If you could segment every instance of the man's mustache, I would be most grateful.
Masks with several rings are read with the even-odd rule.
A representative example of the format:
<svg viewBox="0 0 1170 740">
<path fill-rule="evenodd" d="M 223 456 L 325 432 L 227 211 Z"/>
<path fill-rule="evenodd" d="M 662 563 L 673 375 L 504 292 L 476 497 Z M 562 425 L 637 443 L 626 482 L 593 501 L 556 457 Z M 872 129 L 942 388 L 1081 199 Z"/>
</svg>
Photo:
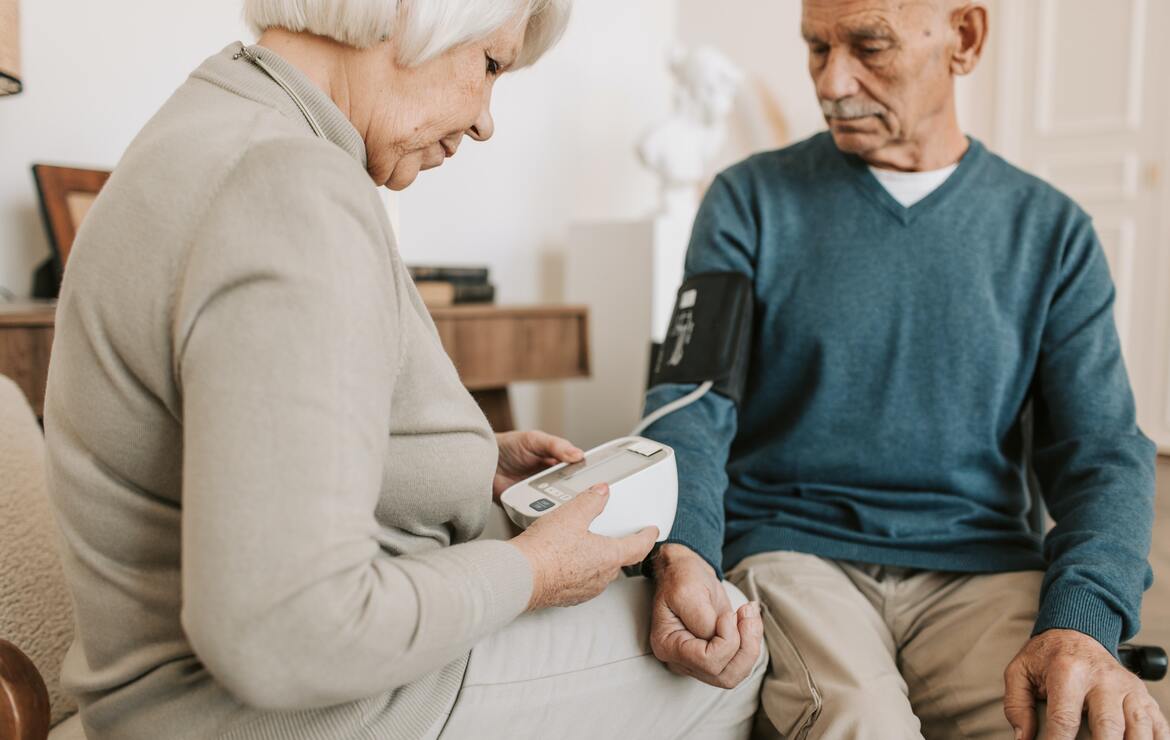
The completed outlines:
<svg viewBox="0 0 1170 740">
<path fill-rule="evenodd" d="M 837 100 L 821 99 L 820 104 L 824 116 L 829 119 L 841 119 L 845 120 L 876 116 L 881 117 L 885 115 L 887 109 L 874 101 L 862 98 L 845 98 Z"/>
</svg>

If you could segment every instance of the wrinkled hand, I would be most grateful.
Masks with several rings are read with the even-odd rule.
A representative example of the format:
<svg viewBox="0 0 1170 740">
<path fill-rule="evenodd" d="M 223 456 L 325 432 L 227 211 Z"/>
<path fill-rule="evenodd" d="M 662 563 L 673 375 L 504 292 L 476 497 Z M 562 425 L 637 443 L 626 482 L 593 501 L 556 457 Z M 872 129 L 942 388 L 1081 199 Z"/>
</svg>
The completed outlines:
<svg viewBox="0 0 1170 740">
<path fill-rule="evenodd" d="M 684 545 L 669 544 L 662 547 L 654 562 L 656 589 L 652 610 L 651 647 L 656 657 L 675 673 L 692 677 L 717 687 L 729 689 L 738 685 L 750 674 L 762 648 L 763 624 L 758 603 L 748 602 L 737 611 L 732 609 L 726 591 L 710 565 L 698 555 Z"/>
<path fill-rule="evenodd" d="M 585 453 L 566 440 L 540 431 L 500 433 L 496 435 L 499 452 L 497 468 L 493 481 L 493 497 L 496 501 L 506 489 L 547 468 L 562 462 L 578 462 L 583 459 Z"/>
<path fill-rule="evenodd" d="M 1170 729 L 1164 716 L 1140 679 L 1128 671 L 1096 640 L 1074 630 L 1052 629 L 1033 637 L 1013 660 L 1005 672 L 1005 715 L 1017 733 L 1017 739 L 1034 740 L 1037 724 L 1036 705 L 1039 700 L 1046 700 L 1047 740 L 1074 740 L 1082 722 L 1082 714 L 1087 714 L 1088 726 L 1094 740 L 1170 740 Z"/>
<path fill-rule="evenodd" d="M 609 498 L 609 487 L 604 484 L 598 484 L 540 518 L 525 531 L 509 541 L 526 556 L 533 570 L 534 582 L 533 594 L 528 607 L 530 611 L 553 606 L 572 606 L 589 600 L 600 594 L 620 573 L 623 566 L 641 563 L 654 545 L 660 532 L 652 526 L 622 538 L 611 538 L 591 533 L 588 529 L 593 520 L 602 513 Z"/>
</svg>

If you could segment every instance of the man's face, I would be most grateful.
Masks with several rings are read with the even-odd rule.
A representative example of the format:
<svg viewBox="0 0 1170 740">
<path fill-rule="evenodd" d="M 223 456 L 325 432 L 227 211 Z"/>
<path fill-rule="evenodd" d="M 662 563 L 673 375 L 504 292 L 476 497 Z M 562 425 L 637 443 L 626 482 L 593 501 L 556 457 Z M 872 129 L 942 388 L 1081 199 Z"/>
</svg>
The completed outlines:
<svg viewBox="0 0 1170 740">
<path fill-rule="evenodd" d="M 802 32 L 809 49 L 809 69 L 829 127 L 839 150 L 860 155 L 927 138 L 954 96 L 949 60 L 957 39 L 948 19 L 952 0 L 803 0 Z"/>
</svg>

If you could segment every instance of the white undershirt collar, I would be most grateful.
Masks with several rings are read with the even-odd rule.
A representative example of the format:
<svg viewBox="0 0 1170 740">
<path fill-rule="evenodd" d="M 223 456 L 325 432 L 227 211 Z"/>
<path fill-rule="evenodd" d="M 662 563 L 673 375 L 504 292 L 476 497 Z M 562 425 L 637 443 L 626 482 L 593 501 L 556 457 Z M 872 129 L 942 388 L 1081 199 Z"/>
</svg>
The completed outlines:
<svg viewBox="0 0 1170 740">
<path fill-rule="evenodd" d="M 869 165 L 869 170 L 883 187 L 905 208 L 909 208 L 932 193 L 945 182 L 958 167 L 958 162 L 943 168 L 929 171 L 908 172 L 880 169 Z"/>
</svg>

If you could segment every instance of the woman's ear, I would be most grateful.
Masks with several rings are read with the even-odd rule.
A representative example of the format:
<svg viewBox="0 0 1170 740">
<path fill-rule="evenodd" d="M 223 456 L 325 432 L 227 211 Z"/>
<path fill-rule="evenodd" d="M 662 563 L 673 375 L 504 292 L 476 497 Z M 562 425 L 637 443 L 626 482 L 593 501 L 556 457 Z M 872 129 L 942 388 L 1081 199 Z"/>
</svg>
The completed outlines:
<svg viewBox="0 0 1170 740">
<path fill-rule="evenodd" d="M 971 73 L 977 65 L 982 53 L 989 29 L 988 15 L 986 7 L 978 2 L 960 5 L 952 12 L 951 21 L 958 43 L 951 57 L 951 72 L 956 76 L 962 76 Z"/>
</svg>

